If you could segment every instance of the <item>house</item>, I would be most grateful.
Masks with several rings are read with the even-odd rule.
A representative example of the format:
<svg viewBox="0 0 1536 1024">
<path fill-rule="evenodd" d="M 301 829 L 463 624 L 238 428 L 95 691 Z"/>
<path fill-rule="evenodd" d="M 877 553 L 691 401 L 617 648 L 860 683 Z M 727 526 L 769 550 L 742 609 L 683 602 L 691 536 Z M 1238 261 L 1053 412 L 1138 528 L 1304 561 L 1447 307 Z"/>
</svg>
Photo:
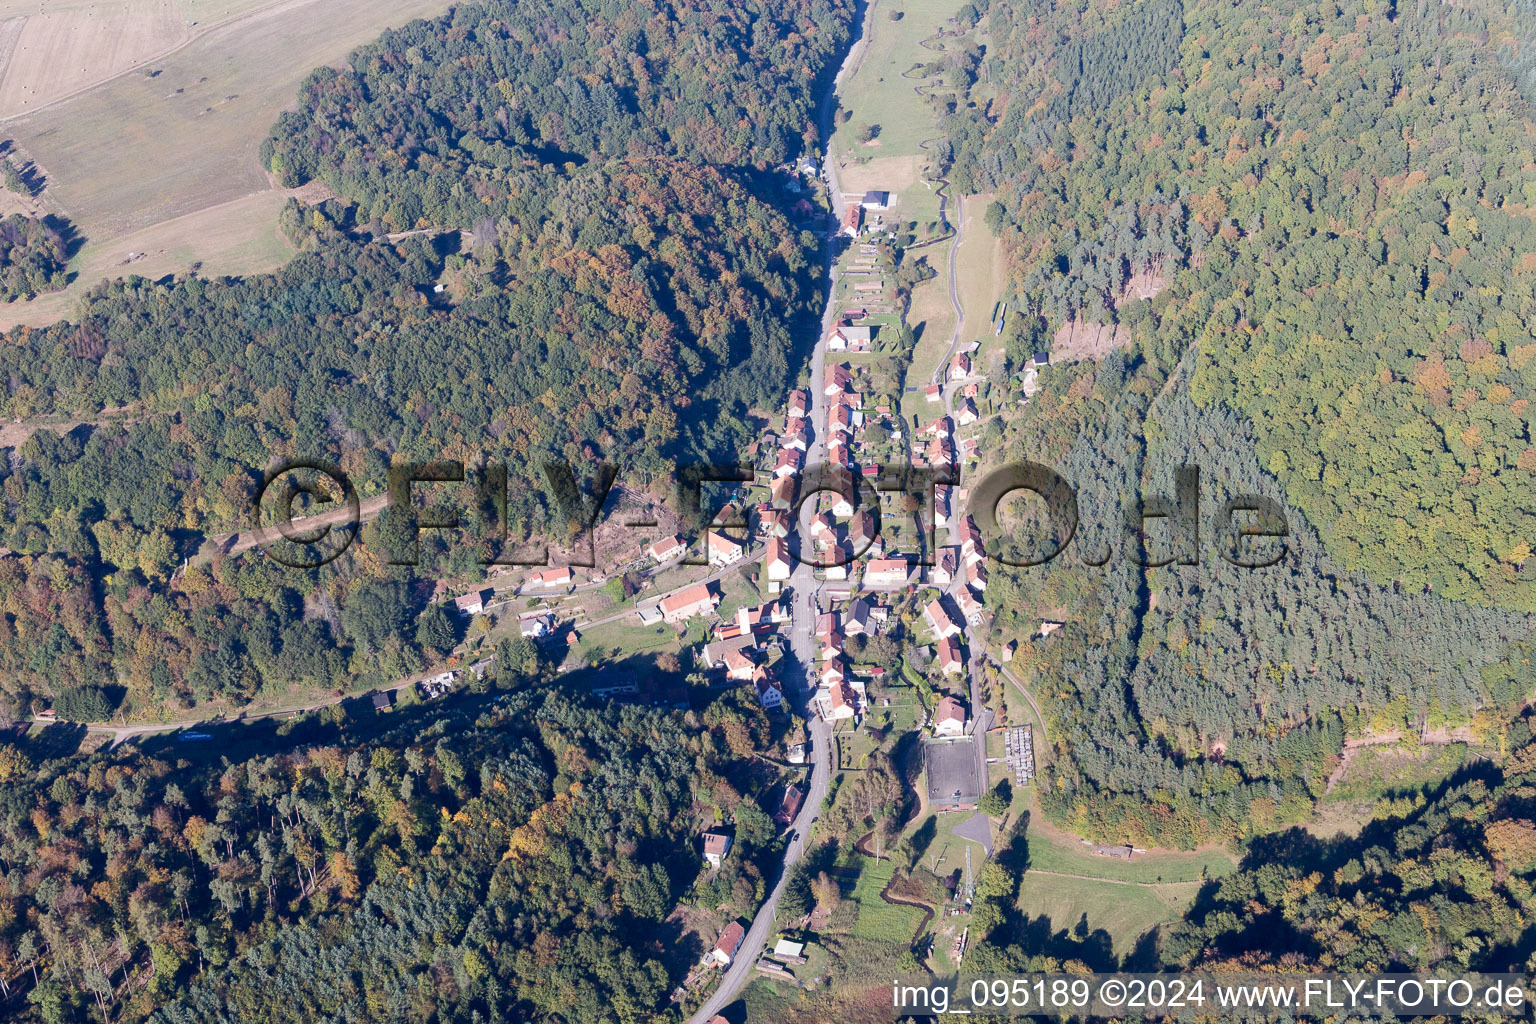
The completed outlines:
<svg viewBox="0 0 1536 1024">
<path fill-rule="evenodd" d="M 819 545 L 831 543 L 834 536 L 831 516 L 827 513 L 820 513 L 812 518 L 809 532 L 812 542 Z"/>
<path fill-rule="evenodd" d="M 954 620 L 944 606 L 941 599 L 934 599 L 924 608 L 923 615 L 937 637 L 942 638 L 955 636 L 963 632 L 962 626 Z"/>
<path fill-rule="evenodd" d="M 765 667 L 758 667 L 751 678 L 751 683 L 757 693 L 761 705 L 768 711 L 775 711 L 781 709 L 784 699 L 781 684 L 772 671 Z"/>
<path fill-rule="evenodd" d="M 461 596 L 455 599 L 455 606 L 461 614 L 471 616 L 479 614 L 483 611 L 485 599 L 494 593 L 483 588 Z"/>
<path fill-rule="evenodd" d="M 871 607 L 869 602 L 862 598 L 855 600 L 850 604 L 844 617 L 843 628 L 845 633 L 850 636 L 867 634 L 872 632 L 871 623 Z"/>
<path fill-rule="evenodd" d="M 1032 355 L 1031 361 L 1035 367 L 1049 365 L 1050 359 L 1049 354 L 1045 352 L 1038 352 Z"/>
<path fill-rule="evenodd" d="M 980 625 L 984 610 L 970 588 L 960 588 L 956 594 L 956 600 L 960 610 L 966 621 L 972 625 Z"/>
<path fill-rule="evenodd" d="M 836 611 L 819 614 L 815 621 L 815 636 L 819 639 L 824 640 L 829 637 L 839 629 L 839 617 Z"/>
<path fill-rule="evenodd" d="M 646 548 L 646 553 L 658 563 L 664 563 L 675 557 L 682 555 L 686 550 L 686 543 L 680 535 L 674 535 L 654 542 Z"/>
<path fill-rule="evenodd" d="M 711 868 L 719 869 L 731 845 L 731 838 L 727 835 L 710 831 L 702 834 L 704 858 Z"/>
<path fill-rule="evenodd" d="M 758 667 L 753 659 L 745 653 L 745 649 L 727 651 L 723 657 L 727 678 L 738 681 L 747 681 L 752 679 Z"/>
<path fill-rule="evenodd" d="M 734 636 L 718 639 L 704 645 L 700 653 L 700 657 L 705 666 L 712 667 L 723 665 L 727 654 L 733 651 L 738 651 L 755 646 L 756 638 L 748 631 L 737 631 Z"/>
<path fill-rule="evenodd" d="M 937 647 L 937 656 L 941 669 L 945 675 L 952 675 L 961 673 L 964 668 L 959 646 L 950 638 L 946 637 L 939 640 Z"/>
<path fill-rule="evenodd" d="M 831 545 L 827 558 L 828 563 L 825 567 L 825 578 L 829 580 L 844 580 L 848 578 L 849 566 L 853 556 L 847 546 L 840 542 L 836 542 Z"/>
<path fill-rule="evenodd" d="M 825 705 L 825 718 L 829 721 L 852 719 L 856 714 L 855 695 L 845 682 L 840 680 L 827 687 L 828 696 Z"/>
<path fill-rule="evenodd" d="M 956 419 L 960 426 L 966 426 L 978 421 L 980 417 L 974 402 L 969 398 L 964 398 L 956 414 Z"/>
<path fill-rule="evenodd" d="M 804 800 L 805 792 L 793 784 L 787 787 L 778 810 L 773 816 L 773 820 L 781 827 L 787 827 L 799 813 Z"/>
<path fill-rule="evenodd" d="M 789 531 L 789 517 L 786 511 L 769 507 L 759 513 L 759 530 L 765 536 L 771 538 L 786 538 Z"/>
<path fill-rule="evenodd" d="M 826 661 L 821 667 L 818 678 L 821 686 L 831 688 L 844 682 L 845 674 L 841 660 L 833 658 Z"/>
<path fill-rule="evenodd" d="M 868 509 L 863 509 L 853 515 L 848 525 L 849 538 L 857 549 L 862 552 L 877 535 L 877 525 L 872 512 Z"/>
<path fill-rule="evenodd" d="M 862 224 L 862 217 L 863 211 L 859 205 L 850 205 L 846 212 L 842 233 L 850 237 L 856 237 Z"/>
<path fill-rule="evenodd" d="M 549 569 L 536 573 L 529 579 L 525 585 L 527 589 L 547 589 L 562 588 L 571 584 L 574 580 L 574 574 L 570 566 Z"/>
<path fill-rule="evenodd" d="M 550 635 L 554 629 L 555 621 L 552 614 L 545 612 L 521 615 L 519 618 L 519 627 L 521 636 L 533 639 L 541 638 Z"/>
<path fill-rule="evenodd" d="M 807 759 L 807 753 L 806 744 L 802 743 L 797 743 L 788 747 L 786 751 L 786 759 L 789 764 L 804 764 Z"/>
<path fill-rule="evenodd" d="M 972 366 L 969 354 L 962 352 L 956 355 L 952 362 L 949 376 L 952 381 L 962 380 L 971 374 Z"/>
<path fill-rule="evenodd" d="M 944 697 L 939 703 L 933 718 L 933 731 L 936 736 L 960 736 L 965 732 L 966 716 L 964 707 L 954 697 Z"/>
<path fill-rule="evenodd" d="M 778 458 L 773 471 L 773 476 L 777 479 L 798 474 L 803 464 L 803 452 L 792 448 L 782 448 L 779 452 Z"/>
<path fill-rule="evenodd" d="M 664 622 L 675 625 L 697 615 L 711 613 L 719 603 L 720 598 L 711 593 L 707 584 L 697 584 L 668 597 L 660 602 L 660 608 Z"/>
<path fill-rule="evenodd" d="M 770 584 L 781 584 L 790 580 L 792 569 L 787 543 L 779 537 L 772 537 L 768 540 L 765 558 L 765 575 Z"/>
<path fill-rule="evenodd" d="M 828 418 L 829 430 L 845 434 L 850 434 L 854 431 L 853 410 L 843 403 L 837 403 L 830 409 Z"/>
<path fill-rule="evenodd" d="M 739 921 L 732 921 L 722 932 L 710 956 L 713 963 L 722 967 L 728 966 L 732 961 L 740 947 L 745 937 L 745 929 Z"/>
<path fill-rule="evenodd" d="M 749 634 L 759 634 L 772 631 L 773 627 L 789 619 L 789 613 L 779 601 L 772 600 L 758 606 L 750 607 L 745 605 L 738 607 L 733 626 L 717 628 L 717 636 L 721 639 Z"/>
<path fill-rule="evenodd" d="M 864 583 L 866 587 L 894 587 L 907 585 L 909 577 L 910 565 L 905 559 L 893 558 L 891 559 L 873 559 L 866 564 L 864 575 Z"/>
<path fill-rule="evenodd" d="M 1017 640 L 1011 640 L 1001 648 L 999 656 L 1000 661 L 1004 663 L 1010 663 L 1014 658 L 1018 645 Z"/>
<path fill-rule="evenodd" d="M 707 548 L 709 565 L 717 567 L 722 567 L 740 561 L 745 553 L 745 548 L 740 542 L 721 533 L 710 530 L 707 534 Z"/>
<path fill-rule="evenodd" d="M 942 484 L 936 484 L 934 491 L 934 515 L 933 520 L 935 528 L 942 528 L 947 526 L 948 522 L 952 488 L 948 485 Z"/>
<path fill-rule="evenodd" d="M 373 694 L 371 700 L 372 706 L 375 711 L 384 712 L 391 711 L 393 704 L 393 694 L 388 691 L 378 691 Z"/>
<path fill-rule="evenodd" d="M 783 510 L 791 508 L 794 504 L 798 485 L 798 474 L 787 474 L 781 476 L 777 476 L 770 482 L 770 489 L 771 503 L 774 508 Z"/>
<path fill-rule="evenodd" d="M 876 328 L 872 325 L 853 325 L 845 321 L 834 327 L 833 337 L 841 339 L 845 345 L 863 351 L 868 351 Z"/>
<path fill-rule="evenodd" d="M 590 687 L 591 693 L 598 697 L 632 696 L 639 693 L 638 679 L 633 673 L 620 671 L 604 671 L 591 680 Z"/>
<path fill-rule="evenodd" d="M 804 419 L 809 415 L 810 407 L 809 391 L 798 389 L 789 393 L 788 404 L 788 419 Z"/>
<path fill-rule="evenodd" d="M 860 208 L 868 210 L 884 210 L 888 208 L 890 203 L 890 193 L 886 191 L 872 190 L 866 192 L 860 201 Z"/>
<path fill-rule="evenodd" d="M 935 384 L 930 384 L 924 388 L 925 398 L 927 402 L 938 403 L 941 398 L 941 389 L 939 385 Z"/>
<path fill-rule="evenodd" d="M 941 439 L 946 439 L 952 434 L 952 426 L 948 417 L 942 415 L 916 432 L 918 436 L 931 436 Z"/>
<path fill-rule="evenodd" d="M 829 397 L 852 390 L 853 376 L 848 366 L 843 364 L 836 364 L 826 369 L 825 374 L 824 394 Z"/>
<path fill-rule="evenodd" d="M 853 516 L 857 510 L 852 500 L 852 495 L 847 493 L 838 493 L 831 509 L 833 515 L 840 518 L 848 518 Z"/>
<path fill-rule="evenodd" d="M 824 637 L 820 656 L 823 661 L 836 660 L 844 657 L 844 638 L 840 631 L 835 630 Z"/>
<path fill-rule="evenodd" d="M 793 449 L 803 453 L 807 450 L 808 438 L 807 421 L 803 418 L 793 418 L 786 423 L 785 432 L 779 439 L 780 447 L 787 449 Z"/>
<path fill-rule="evenodd" d="M 985 564 L 981 562 L 969 563 L 966 570 L 966 581 L 968 586 L 979 593 L 984 592 L 986 588 L 986 575 Z"/>
<path fill-rule="evenodd" d="M 939 550 L 931 575 L 932 583 L 942 587 L 948 587 L 955 579 L 958 571 L 959 555 L 958 549 L 953 546 L 946 546 Z"/>
<path fill-rule="evenodd" d="M 1040 626 L 1038 635 L 1042 638 L 1063 627 L 1066 623 L 1048 620 L 1042 622 Z"/>
</svg>

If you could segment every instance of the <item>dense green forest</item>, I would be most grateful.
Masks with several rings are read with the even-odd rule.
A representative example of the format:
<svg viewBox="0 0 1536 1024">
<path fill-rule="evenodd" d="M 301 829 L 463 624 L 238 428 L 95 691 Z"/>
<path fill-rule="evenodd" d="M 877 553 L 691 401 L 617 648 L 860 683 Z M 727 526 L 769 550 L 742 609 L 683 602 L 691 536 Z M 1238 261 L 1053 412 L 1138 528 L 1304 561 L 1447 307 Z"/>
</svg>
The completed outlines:
<svg viewBox="0 0 1536 1024">
<path fill-rule="evenodd" d="M 968 101 L 942 110 L 956 186 L 997 195 L 986 215 L 1008 251 L 1011 313 L 1004 331 L 1012 370 L 1072 321 L 1120 325 L 1127 346 L 1092 364 L 1060 350 L 1034 401 L 991 426 L 982 450 L 1056 466 L 1078 489 L 1083 525 L 1068 554 L 1043 568 L 1000 571 L 987 588 L 998 639 L 1031 637 L 1041 618 L 1067 619 L 1068 628 L 1023 650 L 1059 749 L 1041 796 L 1050 816 L 1094 837 L 1182 846 L 1255 834 L 1309 815 L 1348 733 L 1474 721 L 1529 695 L 1534 679 L 1521 653 L 1535 605 L 1530 433 L 1536 240 L 1536 139 L 1520 77 L 1530 65 L 1531 12 L 1490 5 L 1147 3 L 1128 4 L 986 3 L 975 37 L 987 43 Z M 1200 466 L 1204 515 L 1198 565 L 1143 569 L 1123 559 L 1121 522 L 1137 495 L 1172 495 L 1177 465 Z M 1226 563 L 1211 518 L 1234 494 L 1264 494 L 1285 508 L 1290 531 L 1280 564 L 1250 571 Z"/>
<path fill-rule="evenodd" d="M 528 185 L 518 168 L 664 156 L 700 164 L 762 167 L 789 159 L 816 143 L 814 86 L 847 41 L 852 4 L 827 0 L 717 4 L 687 0 L 660 2 L 498 0 L 455 9 L 450 15 L 391 31 L 352 54 L 347 70 L 318 69 L 301 90 L 299 111 L 284 114 L 263 150 L 269 167 L 291 186 L 318 177 L 361 206 L 362 217 L 401 230 L 430 225 L 466 227 L 513 212 Z"/>
<path fill-rule="evenodd" d="M 1528 435 L 1536 342 L 1529 327 L 1536 301 L 1536 227 L 1528 213 L 1536 196 L 1536 139 L 1515 74 L 1530 64 L 1531 12 L 1492 4 L 1170 4 L 1161 1 L 1127 5 L 993 4 L 983 28 L 991 44 L 973 103 L 946 117 L 959 188 L 998 193 L 991 219 L 1008 241 L 1018 314 L 1008 326 L 1017 353 L 1025 353 L 1070 319 L 1117 323 L 1151 314 L 1159 350 L 1193 347 L 1200 361 L 1192 392 L 1201 405 L 1224 403 L 1253 422 L 1260 463 L 1280 479 L 1290 502 L 1308 515 L 1335 559 L 1378 580 L 1481 604 L 1536 609 L 1536 564 L 1528 558 L 1536 523 L 1524 499 L 1536 462 Z M 1149 312 L 1136 297 L 1157 292 Z"/>
<path fill-rule="evenodd" d="M 0 300 L 9 301 L 63 288 L 66 283 L 66 266 L 69 254 L 69 234 L 67 224 L 52 217 L 30 217 L 20 214 L 11 214 L 0 221 Z"/>
<path fill-rule="evenodd" d="M 1308 818 L 1349 732 L 1467 721 L 1485 707 L 1500 708 L 1529 695 L 1536 676 L 1511 647 L 1530 636 L 1529 617 L 1379 584 L 1337 564 L 1303 516 L 1289 515 L 1285 559 L 1255 570 L 1228 564 L 1213 519 L 1229 499 L 1242 494 L 1283 498 L 1281 484 L 1258 465 L 1251 426 L 1228 409 L 1200 409 L 1188 395 L 1189 369 L 1168 371 L 1115 353 L 1102 361 L 1049 367 L 1043 377 L 1045 390 L 1072 396 L 1070 401 L 1035 401 L 984 444 L 1000 461 L 1034 459 L 1055 467 L 1076 486 L 1081 528 L 1065 553 L 1042 568 L 999 568 L 987 590 L 996 635 L 1029 637 L 1046 609 L 1066 609 L 1069 626 L 1043 642 L 1026 644 L 1021 657 L 1053 719 L 1051 738 L 1061 755 L 1046 769 L 1040 797 L 1048 813 L 1070 827 L 1095 838 L 1188 848 L 1204 842 L 1235 840 Z M 1199 564 L 1145 569 L 1128 561 L 1122 526 L 1129 495 L 1173 495 L 1175 467 L 1201 468 Z M 1147 554 L 1165 557 L 1175 550 L 1170 530 L 1156 529 Z M 1137 340 L 1150 342 L 1151 323 L 1142 322 Z"/>
<path fill-rule="evenodd" d="M 230 528 L 240 502 L 226 500 L 259 482 L 262 467 L 280 451 L 335 460 L 366 489 L 381 490 L 390 457 L 423 460 L 458 451 L 510 462 L 513 474 L 536 480 L 539 461 L 555 458 L 583 467 L 597 457 L 619 461 L 643 483 L 666 478 L 677 458 L 743 445 L 745 410 L 783 393 L 795 318 L 811 301 L 809 244 L 774 211 L 721 172 L 661 159 L 584 169 L 528 189 L 520 215 L 442 254 L 422 235 L 391 245 L 354 240 L 338 227 L 347 210 L 290 208 L 284 221 L 307 240 L 307 250 L 276 274 L 235 280 L 186 278 L 167 285 L 138 279 L 102 284 L 86 298 L 76 321 L 22 332 L 0 354 L 12 388 L 0 407 L 15 417 L 60 411 L 80 414 L 126 404 L 165 414 L 91 436 L 82 456 L 97 467 L 67 465 L 80 444 L 39 443 L 21 473 L 46 489 L 42 508 L 73 508 L 89 502 L 143 530 L 170 520 L 191 529 Z M 161 461 L 148 475 L 105 482 L 106 464 L 91 454 L 124 444 Z M 532 494 L 519 489 L 512 517 L 515 534 L 546 524 Z M 162 445 L 167 430 L 187 446 L 172 456 Z M 102 501 L 102 483 L 131 504 Z M 171 469 L 190 461 L 193 475 Z M 440 293 L 458 301 L 429 302 Z"/>
<path fill-rule="evenodd" d="M 268 729 L 235 760 L 166 739 L 148 748 L 31 763 L 18 748 L 0 743 L 0 975 L 9 1020 L 182 1022 L 228 1020 L 650 1020 L 704 946 L 667 918 L 700 867 L 695 829 L 718 815 L 735 823 L 734 879 L 708 908 L 725 917 L 749 913 L 763 892 L 758 860 L 776 840 L 777 831 L 755 800 L 770 779 L 743 755 L 770 742 L 764 711 L 737 693 L 697 713 L 589 707 L 578 697 L 503 677 L 512 693 L 380 718 L 367 709 L 335 708 Z"/>
</svg>

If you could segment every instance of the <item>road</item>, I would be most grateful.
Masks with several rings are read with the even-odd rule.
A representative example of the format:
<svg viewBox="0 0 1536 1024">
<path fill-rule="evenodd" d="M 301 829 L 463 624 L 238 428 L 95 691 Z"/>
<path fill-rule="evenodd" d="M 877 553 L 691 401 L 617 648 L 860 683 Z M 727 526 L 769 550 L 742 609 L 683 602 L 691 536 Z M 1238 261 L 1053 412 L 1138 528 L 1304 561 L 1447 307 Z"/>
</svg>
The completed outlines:
<svg viewBox="0 0 1536 1024">
<path fill-rule="evenodd" d="M 788 842 L 778 879 L 750 925 L 738 951 L 713 993 L 689 1019 L 687 1024 L 705 1024 L 737 998 L 750 979 L 774 925 L 779 899 L 789 876 L 805 851 L 811 826 L 828 794 L 832 769 L 830 728 L 809 705 L 816 688 L 814 674 L 816 662 L 814 627 L 819 606 L 819 583 L 810 564 L 800 561 L 790 575 L 791 613 L 789 649 L 779 671 L 786 684 L 786 695 L 808 722 L 811 749 L 810 778 L 802 810 L 789 828 L 794 838 Z M 824 249 L 827 295 L 819 332 L 810 362 L 810 439 L 807 445 L 805 467 L 820 466 L 824 457 L 827 404 L 825 393 L 826 339 L 830 334 L 837 311 L 837 235 L 832 236 Z M 823 100 L 820 113 L 822 137 L 828 141 L 824 164 L 834 222 L 840 224 L 845 201 L 838 179 L 835 155 L 831 152 L 832 120 L 837 90 L 860 62 L 877 2 L 869 5 L 859 39 L 854 43 L 834 79 L 833 86 Z M 806 515 L 813 511 L 807 502 Z"/>
</svg>

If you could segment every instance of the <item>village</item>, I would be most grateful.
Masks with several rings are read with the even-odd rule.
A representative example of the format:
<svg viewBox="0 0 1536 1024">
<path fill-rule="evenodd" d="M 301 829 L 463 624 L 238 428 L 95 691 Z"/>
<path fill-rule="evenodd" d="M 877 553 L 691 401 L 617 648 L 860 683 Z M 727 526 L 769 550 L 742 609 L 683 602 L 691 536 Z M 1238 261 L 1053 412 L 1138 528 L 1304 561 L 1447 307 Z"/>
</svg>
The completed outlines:
<svg viewBox="0 0 1536 1024">
<path fill-rule="evenodd" d="M 845 780 L 881 745 L 907 734 L 916 736 L 914 815 L 945 815 L 928 868 L 945 883 L 929 954 L 954 967 L 964 954 L 967 915 L 976 877 L 991 851 L 995 820 L 978 809 L 993 788 L 1023 792 L 1036 772 L 1034 722 L 998 719 L 1005 705 L 995 691 L 1015 654 L 1016 642 L 988 647 L 988 555 L 963 481 L 980 461 L 980 432 L 1001 401 L 1030 401 L 1049 356 L 1038 353 L 1015 379 L 992 383 L 982 344 L 1000 334 L 1006 309 L 994 305 L 979 338 L 962 344 L 959 333 L 925 365 L 892 372 L 913 358 L 903 345 L 906 302 L 894 279 L 897 195 L 872 189 L 848 202 L 838 220 L 833 291 L 809 382 L 790 392 L 747 450 L 751 479 L 713 485 L 704 500 L 711 524 L 698 532 L 654 506 L 644 510 L 658 529 L 637 547 L 609 540 L 598 568 L 555 564 L 520 574 L 495 566 L 481 586 L 456 594 L 440 582 L 431 599 L 449 604 L 465 625 L 466 641 L 445 669 L 417 683 L 429 700 L 486 674 L 500 638 L 526 639 L 574 685 L 598 700 L 684 709 L 735 687 L 777 722 L 779 779 L 759 797 L 786 848 L 805 849 Z M 702 936 L 708 948 L 673 999 L 690 1006 L 745 956 L 755 974 L 798 985 L 815 965 L 817 930 L 892 911 L 890 868 L 861 857 L 840 870 L 841 909 L 820 902 L 795 919 L 721 920 Z M 698 836 L 700 883 L 706 887 L 740 855 L 730 821 L 702 822 Z M 829 764 L 834 777 L 816 794 L 816 765 Z M 919 486 L 893 478 L 892 470 L 924 472 Z M 1036 640 L 1043 641 L 1061 623 L 1043 622 Z M 803 162 L 794 173 L 815 176 L 815 162 Z M 676 671 L 646 668 L 672 657 Z M 390 696 L 378 694 L 374 706 L 386 711 Z"/>
</svg>

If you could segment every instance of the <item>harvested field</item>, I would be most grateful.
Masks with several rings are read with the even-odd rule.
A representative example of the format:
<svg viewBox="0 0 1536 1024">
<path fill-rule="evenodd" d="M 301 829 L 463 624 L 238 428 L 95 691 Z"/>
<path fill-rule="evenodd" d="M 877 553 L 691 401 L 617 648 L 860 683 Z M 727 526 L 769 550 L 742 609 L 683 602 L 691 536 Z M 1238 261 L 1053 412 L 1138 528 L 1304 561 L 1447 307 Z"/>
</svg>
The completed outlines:
<svg viewBox="0 0 1536 1024">
<path fill-rule="evenodd" d="M 165 37 L 155 59 L 49 105 L 6 119 L 5 134 L 15 141 L 20 158 L 33 161 L 48 185 L 41 196 L 41 210 L 70 218 L 86 242 L 70 269 L 79 275 L 68 290 L 0 309 L 0 324 L 46 323 L 68 314 L 78 293 L 105 277 L 136 273 L 156 277 L 200 265 L 204 274 L 241 274 L 278 267 L 290 254 L 275 229 L 275 215 L 287 194 L 274 188 L 258 159 L 259 146 L 282 109 L 293 104 L 301 81 L 317 66 L 341 63 L 352 49 L 376 37 L 381 30 L 448 9 L 444 0 L 163 0 L 181 12 L 177 22 L 196 34 L 181 42 Z M 0 4 L 0 15 L 30 13 L 38 4 Z M 0 102 L 18 69 L 8 67 L 0 81 Z M 148 9 L 162 0 L 121 0 L 128 7 Z M 67 0 L 63 10 L 90 10 L 87 0 Z"/>
</svg>

